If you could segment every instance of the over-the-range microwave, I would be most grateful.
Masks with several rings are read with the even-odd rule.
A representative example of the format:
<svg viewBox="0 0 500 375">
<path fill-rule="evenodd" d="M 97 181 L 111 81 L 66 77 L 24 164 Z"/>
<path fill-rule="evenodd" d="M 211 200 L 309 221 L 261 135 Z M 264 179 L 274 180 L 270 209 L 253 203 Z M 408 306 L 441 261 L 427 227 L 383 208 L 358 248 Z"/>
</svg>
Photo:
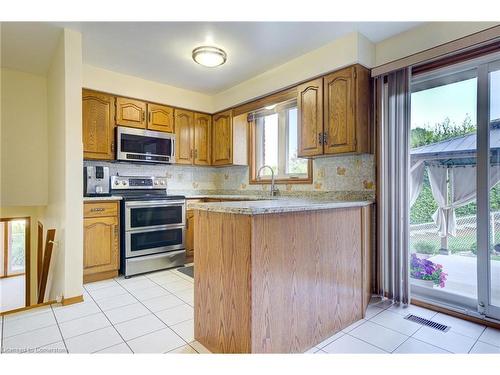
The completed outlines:
<svg viewBox="0 0 500 375">
<path fill-rule="evenodd" d="M 159 163 L 175 163 L 175 135 L 162 132 L 123 127 L 119 126 L 116 131 L 117 160 L 126 161 L 148 162 Z"/>
</svg>

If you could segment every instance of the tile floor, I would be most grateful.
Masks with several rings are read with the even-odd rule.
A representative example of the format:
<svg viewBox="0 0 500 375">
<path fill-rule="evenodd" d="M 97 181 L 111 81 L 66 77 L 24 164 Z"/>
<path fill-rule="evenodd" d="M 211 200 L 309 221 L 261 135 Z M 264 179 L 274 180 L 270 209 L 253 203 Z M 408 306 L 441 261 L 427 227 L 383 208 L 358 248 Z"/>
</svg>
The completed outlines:
<svg viewBox="0 0 500 375">
<path fill-rule="evenodd" d="M 118 278 L 84 285 L 84 302 L 68 306 L 52 305 L 6 316 L 0 321 L 1 348 L 3 353 L 21 352 L 86 353 L 208 353 L 207 349 L 193 339 L 193 279 L 175 270 L 168 270 L 128 279 Z M 500 331 L 415 306 L 401 307 L 374 297 L 368 309 L 366 318 L 351 325 L 306 352 L 319 354 L 334 353 L 500 353 Z M 451 326 L 450 331 L 443 333 L 403 319 L 410 312 Z"/>
</svg>

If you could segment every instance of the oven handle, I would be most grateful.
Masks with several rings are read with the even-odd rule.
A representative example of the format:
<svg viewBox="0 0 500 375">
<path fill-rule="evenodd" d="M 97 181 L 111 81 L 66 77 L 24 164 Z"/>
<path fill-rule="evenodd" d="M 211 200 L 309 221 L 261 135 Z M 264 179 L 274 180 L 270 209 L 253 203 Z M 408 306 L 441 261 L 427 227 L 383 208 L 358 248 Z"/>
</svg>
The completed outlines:
<svg viewBox="0 0 500 375">
<path fill-rule="evenodd" d="M 171 225 L 167 225 L 147 227 L 143 227 L 136 229 L 127 229 L 124 234 L 129 234 L 146 233 L 150 232 L 168 230 L 181 229 L 185 229 L 185 224 L 175 224 Z"/>
<path fill-rule="evenodd" d="M 131 207 L 135 208 L 146 207 L 163 207 L 185 205 L 185 201 L 171 201 L 161 200 L 157 200 L 155 201 L 148 202 L 140 201 L 135 202 L 133 201 L 127 201 L 125 202 L 125 206 L 126 208 Z"/>
</svg>

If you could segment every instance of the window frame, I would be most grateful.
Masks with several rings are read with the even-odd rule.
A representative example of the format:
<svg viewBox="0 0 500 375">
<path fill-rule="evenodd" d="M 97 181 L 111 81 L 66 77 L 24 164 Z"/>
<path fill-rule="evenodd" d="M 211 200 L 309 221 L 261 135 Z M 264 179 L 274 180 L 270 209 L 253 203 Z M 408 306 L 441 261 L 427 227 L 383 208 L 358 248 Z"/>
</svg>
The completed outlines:
<svg viewBox="0 0 500 375">
<path fill-rule="evenodd" d="M 271 177 L 264 176 L 260 179 L 257 178 L 256 147 L 256 117 L 250 115 L 248 120 L 249 134 L 249 184 L 254 185 L 262 184 L 260 185 L 271 184 Z M 298 177 L 292 176 L 284 178 L 275 178 L 275 184 L 313 184 L 313 161 L 309 157 L 308 162 L 308 172 L 306 177 Z M 288 145 L 288 121 L 286 124 L 286 145 Z M 285 152 L 287 156 L 286 160 L 286 164 L 288 164 L 288 147 L 285 146 Z M 288 111 L 286 115 L 288 119 Z"/>
</svg>

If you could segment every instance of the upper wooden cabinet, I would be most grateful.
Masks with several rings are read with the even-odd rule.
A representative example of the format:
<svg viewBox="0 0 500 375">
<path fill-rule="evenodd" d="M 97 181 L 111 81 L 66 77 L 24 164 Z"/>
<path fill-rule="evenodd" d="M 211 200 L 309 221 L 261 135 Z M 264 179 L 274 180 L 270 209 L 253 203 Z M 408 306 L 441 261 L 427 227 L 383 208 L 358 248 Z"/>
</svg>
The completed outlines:
<svg viewBox="0 0 500 375">
<path fill-rule="evenodd" d="M 212 118 L 209 114 L 194 113 L 194 127 L 193 132 L 194 142 L 194 165 L 211 165 L 211 138 Z"/>
<path fill-rule="evenodd" d="M 194 113 L 190 111 L 175 109 L 175 131 L 176 139 L 175 150 L 176 148 L 175 157 L 175 162 L 178 164 L 192 164 L 194 155 L 193 146 L 193 129 Z"/>
<path fill-rule="evenodd" d="M 370 93 L 369 70 L 358 64 L 350 67 L 334 72 L 322 78 L 298 86 L 298 105 L 299 117 L 298 130 L 299 156 L 306 157 L 352 153 L 370 153 Z"/>
<path fill-rule="evenodd" d="M 298 155 L 302 157 L 307 157 L 319 155 L 323 153 L 323 144 L 322 140 L 323 126 L 323 79 L 321 78 L 302 84 L 297 87 L 297 95 L 298 123 Z"/>
<path fill-rule="evenodd" d="M 199 113 L 194 113 L 190 111 L 175 109 L 175 116 L 176 152 L 176 163 L 181 164 L 204 165 L 210 165 L 210 161 L 211 115 Z"/>
<path fill-rule="evenodd" d="M 213 115 L 212 136 L 212 165 L 227 165 L 232 164 L 232 143 L 233 139 L 232 130 L 232 111 L 231 110 Z"/>
<path fill-rule="evenodd" d="M 84 158 L 89 159 L 111 160 L 114 159 L 114 113 L 115 115 L 114 96 L 109 95 L 88 90 L 83 90 L 82 97 L 82 131 Z"/>
<path fill-rule="evenodd" d="M 146 113 L 147 106 L 146 102 L 141 101 L 122 97 L 116 97 L 116 125 L 145 129 L 147 124 Z"/>
<path fill-rule="evenodd" d="M 161 105 L 149 103 L 147 105 L 148 111 L 147 128 L 151 130 L 167 132 L 174 132 L 174 110 L 172 107 Z"/>
</svg>

